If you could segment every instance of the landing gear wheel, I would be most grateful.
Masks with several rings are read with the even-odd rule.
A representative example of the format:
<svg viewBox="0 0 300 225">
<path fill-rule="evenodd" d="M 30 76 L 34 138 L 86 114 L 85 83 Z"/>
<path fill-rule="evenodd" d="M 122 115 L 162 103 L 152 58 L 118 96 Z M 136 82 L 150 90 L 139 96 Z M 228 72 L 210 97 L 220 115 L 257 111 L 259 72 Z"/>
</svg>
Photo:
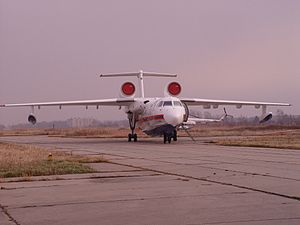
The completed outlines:
<svg viewBox="0 0 300 225">
<path fill-rule="evenodd" d="M 168 142 L 170 145 L 172 138 L 170 135 L 168 138 Z"/>
<path fill-rule="evenodd" d="M 175 141 L 177 141 L 177 131 L 175 129 L 173 139 Z"/>
<path fill-rule="evenodd" d="M 128 137 L 128 142 L 131 142 L 132 136 L 129 132 Z"/>
<path fill-rule="evenodd" d="M 134 142 L 137 142 L 137 134 L 134 134 L 133 136 Z"/>
<path fill-rule="evenodd" d="M 167 140 L 167 135 L 165 133 L 163 139 L 164 144 L 166 144 Z"/>
</svg>

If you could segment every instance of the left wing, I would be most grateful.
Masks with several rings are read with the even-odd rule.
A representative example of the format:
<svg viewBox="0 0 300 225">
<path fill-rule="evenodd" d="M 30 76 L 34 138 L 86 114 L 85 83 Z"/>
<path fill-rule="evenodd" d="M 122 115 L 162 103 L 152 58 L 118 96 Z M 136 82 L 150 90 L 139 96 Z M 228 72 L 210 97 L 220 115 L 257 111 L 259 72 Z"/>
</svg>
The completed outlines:
<svg viewBox="0 0 300 225">
<path fill-rule="evenodd" d="M 262 108 L 262 114 L 261 118 L 260 123 L 264 123 L 272 118 L 272 112 L 267 113 L 267 106 L 291 106 L 291 104 L 285 103 L 281 103 L 261 102 L 239 101 L 223 100 L 214 100 L 206 99 L 186 98 L 180 98 L 181 101 L 185 104 L 189 106 L 198 105 L 202 105 L 204 109 L 214 108 L 218 108 L 219 105 L 233 105 L 237 107 L 239 109 L 243 107 L 241 106 L 253 106 L 257 109 Z M 209 122 L 213 122 L 215 121 L 211 121 Z"/>
<path fill-rule="evenodd" d="M 220 105 L 234 105 L 238 107 L 236 108 L 241 108 L 243 105 L 248 106 L 254 106 L 257 108 L 259 108 L 261 106 L 291 106 L 291 104 L 285 103 L 279 103 L 263 102 L 259 102 L 241 101 L 221 100 L 202 99 L 192 98 L 180 98 L 181 101 L 186 104 L 191 106 L 194 105 L 202 105 L 206 108 L 210 108 L 212 106 L 213 108 L 217 108 Z"/>
<path fill-rule="evenodd" d="M 102 105 L 107 106 L 127 106 L 136 101 L 135 100 L 134 98 L 127 99 L 122 98 L 118 99 L 116 98 L 114 99 L 107 99 L 93 100 L 89 100 L 69 101 L 49 102 L 31 103 L 11 104 L 6 104 L 0 105 L 0 107 L 24 107 L 28 106 L 32 107 L 51 106 L 60 106 L 58 107 L 65 106 L 81 106 L 79 105 L 86 106 L 93 105 L 98 106 Z"/>
<path fill-rule="evenodd" d="M 189 117 L 188 122 L 192 121 L 196 123 L 205 123 L 216 122 L 220 122 L 224 120 L 223 116 L 221 119 L 212 119 L 198 118 L 190 118 Z"/>
<path fill-rule="evenodd" d="M 187 122 L 198 123 L 204 123 L 219 122 L 224 121 L 225 118 L 229 116 L 230 117 L 234 117 L 232 116 L 227 114 L 225 107 L 224 110 L 224 115 L 221 116 L 220 119 L 212 119 L 200 118 L 194 115 L 191 115 L 190 119 L 189 117 Z"/>
</svg>

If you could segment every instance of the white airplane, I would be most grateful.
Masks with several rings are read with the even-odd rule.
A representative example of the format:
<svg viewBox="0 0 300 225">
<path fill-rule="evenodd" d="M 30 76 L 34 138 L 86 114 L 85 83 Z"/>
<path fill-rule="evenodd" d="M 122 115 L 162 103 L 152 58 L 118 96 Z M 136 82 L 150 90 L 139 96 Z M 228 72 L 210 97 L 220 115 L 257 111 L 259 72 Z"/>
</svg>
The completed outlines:
<svg viewBox="0 0 300 225">
<path fill-rule="evenodd" d="M 113 74 L 101 74 L 100 77 L 137 77 L 139 81 L 140 97 L 135 97 L 136 90 L 135 85 L 131 82 L 126 82 L 121 86 L 120 97 L 111 99 L 84 100 L 78 101 L 45 102 L 37 103 L 8 104 L 0 105 L 0 107 L 31 107 L 31 112 L 28 117 L 28 121 L 34 125 L 37 121 L 33 111 L 36 106 L 39 109 L 44 106 L 57 106 L 61 109 L 62 106 L 76 106 L 81 105 L 86 107 L 91 106 L 96 106 L 97 110 L 101 106 L 119 106 L 120 110 L 122 106 L 128 118 L 131 131 L 128 135 L 128 141 L 137 141 L 137 135 L 135 132 L 136 127 L 138 127 L 147 134 L 153 136 L 163 136 L 164 143 L 170 143 L 172 139 L 177 142 L 177 130 L 181 128 L 186 129 L 188 125 L 193 125 L 197 122 L 218 122 L 223 120 L 227 115 L 226 110 L 224 116 L 218 120 L 210 119 L 191 118 L 188 106 L 202 106 L 206 109 L 212 108 L 216 109 L 221 105 L 235 105 L 239 110 L 243 106 L 253 106 L 257 109 L 262 108 L 262 113 L 261 122 L 266 122 L 272 118 L 272 113 L 267 111 L 267 106 L 290 106 L 290 104 L 284 103 L 255 102 L 241 101 L 216 100 L 192 98 L 185 98 L 177 97 L 181 91 L 181 85 L 177 82 L 172 82 L 167 85 L 165 91 L 165 97 L 145 97 L 144 92 L 144 88 L 143 77 L 177 77 L 177 74 L 166 74 L 140 71 L 140 72 Z"/>
</svg>

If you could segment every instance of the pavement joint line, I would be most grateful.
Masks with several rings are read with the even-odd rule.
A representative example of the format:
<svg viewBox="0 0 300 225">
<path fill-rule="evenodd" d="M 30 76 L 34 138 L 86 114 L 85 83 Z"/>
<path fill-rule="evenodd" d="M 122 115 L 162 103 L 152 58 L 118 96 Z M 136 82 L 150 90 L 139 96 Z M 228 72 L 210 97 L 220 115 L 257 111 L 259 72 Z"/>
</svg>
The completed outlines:
<svg viewBox="0 0 300 225">
<path fill-rule="evenodd" d="M 180 165 L 184 165 L 188 166 L 189 165 L 194 165 L 203 168 L 218 170 L 225 171 L 234 172 L 243 174 L 248 175 L 252 175 L 268 177 L 277 178 L 283 179 L 296 181 L 300 181 L 299 179 L 296 179 L 284 177 L 276 176 L 265 174 L 256 173 L 252 172 L 247 172 L 235 170 L 226 169 L 211 167 L 206 166 L 202 166 L 199 164 L 190 164 L 184 163 L 170 162 L 162 160 L 150 159 L 145 158 L 141 157 L 137 157 L 133 158 L 127 158 L 130 159 L 140 159 L 147 160 L 153 162 L 159 162 L 171 164 Z"/>
<path fill-rule="evenodd" d="M 226 192 L 228 193 L 214 194 L 206 194 L 182 195 L 173 196 L 175 195 L 166 196 L 148 197 L 133 198 L 123 199 L 108 200 L 88 201 L 76 202 L 60 203 L 32 205 L 27 205 L 10 207 L 8 208 L 12 210 L 18 209 L 33 208 L 39 208 L 61 206 L 77 205 L 86 204 L 106 203 L 124 202 L 135 201 L 155 200 L 160 199 L 173 199 L 186 198 L 190 198 L 208 196 L 219 196 L 230 195 L 245 194 L 249 192 Z"/>
<path fill-rule="evenodd" d="M 63 177 L 64 175 L 53 175 L 56 177 L 48 177 L 46 176 L 42 178 L 34 177 L 33 176 L 31 180 L 24 179 L 23 181 L 22 177 L 18 180 L 9 180 L 1 183 L 3 184 L 8 183 L 21 182 L 25 182 L 44 181 L 52 181 L 65 180 L 63 181 L 72 180 L 77 180 L 96 179 L 102 179 L 121 178 L 126 178 L 139 177 L 158 176 L 162 174 L 160 173 L 149 174 L 131 175 L 122 175 L 98 176 L 93 176 L 93 173 L 89 174 L 79 174 L 80 175 L 92 175 L 90 176 L 85 177 L 69 178 L 65 178 Z M 0 188 L 3 190 L 8 190 L 7 188 L 3 187 Z M 71 174 L 66 174 L 66 175 L 70 175 Z M 79 175 L 78 174 L 74 174 L 77 175 Z"/>
<path fill-rule="evenodd" d="M 267 177 L 278 178 L 283 179 L 296 181 L 300 181 L 299 179 L 288 178 L 286 177 L 275 176 L 266 174 L 262 174 L 253 172 L 254 173 L 248 172 L 247 172 L 235 170 L 226 169 L 218 168 L 204 166 L 200 166 L 200 165 L 197 167 L 205 168 L 209 169 L 220 170 L 228 172 L 234 172 L 243 174 L 248 175 L 262 176 Z"/>
<path fill-rule="evenodd" d="M 13 218 L 11 214 L 10 214 L 5 206 L 2 206 L 2 204 L 0 204 L 0 208 L 7 217 L 8 217 L 9 221 L 11 221 L 16 225 L 22 225 L 14 218 Z"/>
<path fill-rule="evenodd" d="M 0 187 L 0 190 L 15 190 L 22 189 L 37 188 L 42 188 L 51 187 L 55 187 L 64 186 L 62 185 L 44 185 L 42 186 L 38 186 L 24 187 L 11 187 L 13 188 Z"/>
<path fill-rule="evenodd" d="M 229 221 L 215 222 L 209 223 L 193 224 L 186 224 L 189 225 L 213 225 L 229 223 L 231 224 L 236 223 L 254 222 L 259 222 L 274 221 L 291 220 L 299 220 L 300 218 L 300 217 L 292 217 L 290 218 L 277 218 L 261 219 L 244 220 Z"/>
<path fill-rule="evenodd" d="M 183 177 L 191 179 L 203 181 L 217 184 L 226 186 L 230 186 L 238 188 L 243 189 L 249 190 L 266 194 L 271 195 L 277 196 L 281 197 L 295 200 L 300 201 L 300 197 L 296 196 L 291 196 L 274 192 L 262 190 L 261 189 L 253 188 L 235 184 L 218 181 L 213 180 L 204 178 L 199 178 L 191 176 L 180 174 L 169 172 L 158 170 L 148 168 L 137 166 L 135 166 L 128 164 L 117 163 L 111 162 L 112 163 L 119 165 L 127 166 L 136 168 L 140 168 L 146 170 L 164 174 L 166 175 L 170 175 Z"/>
</svg>

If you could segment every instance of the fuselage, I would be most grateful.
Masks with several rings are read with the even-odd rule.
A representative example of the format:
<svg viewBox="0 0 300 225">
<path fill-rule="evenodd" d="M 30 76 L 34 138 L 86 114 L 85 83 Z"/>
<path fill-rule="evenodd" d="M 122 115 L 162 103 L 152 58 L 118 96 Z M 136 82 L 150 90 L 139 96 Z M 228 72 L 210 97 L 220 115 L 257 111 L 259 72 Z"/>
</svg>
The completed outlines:
<svg viewBox="0 0 300 225">
<path fill-rule="evenodd" d="M 154 136 L 158 136 L 166 134 L 168 135 L 173 133 L 179 125 L 183 123 L 187 112 L 182 102 L 178 98 L 174 97 L 165 97 L 161 98 L 145 98 L 137 99 L 137 101 L 125 109 L 126 113 L 133 113 L 135 117 L 138 127 L 144 132 L 149 135 Z"/>
</svg>

